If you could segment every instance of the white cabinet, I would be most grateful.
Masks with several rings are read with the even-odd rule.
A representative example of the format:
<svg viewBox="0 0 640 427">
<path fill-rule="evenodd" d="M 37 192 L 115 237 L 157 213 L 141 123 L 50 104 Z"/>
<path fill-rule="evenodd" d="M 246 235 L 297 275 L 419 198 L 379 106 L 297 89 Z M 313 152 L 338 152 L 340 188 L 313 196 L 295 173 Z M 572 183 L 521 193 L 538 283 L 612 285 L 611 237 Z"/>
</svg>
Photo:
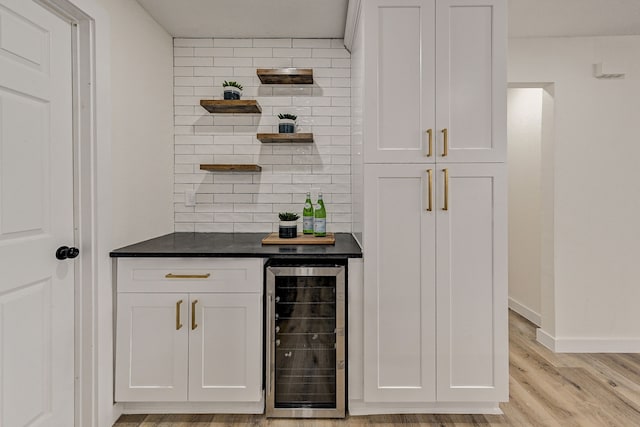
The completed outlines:
<svg viewBox="0 0 640 427">
<path fill-rule="evenodd" d="M 361 139 L 363 177 L 359 180 L 362 194 L 354 194 L 354 200 L 363 199 L 362 232 L 364 267 L 363 306 L 350 309 L 350 314 L 359 314 L 364 338 L 350 343 L 350 354 L 363 354 L 362 366 L 356 358 L 350 358 L 351 378 L 359 395 L 350 399 L 350 413 L 433 412 L 495 410 L 499 401 L 508 400 L 507 279 L 506 146 L 506 0 L 369 0 L 361 2 L 351 53 L 363 69 L 361 77 L 352 81 L 355 106 L 362 105 L 362 136 L 354 134 L 354 147 Z M 354 123 L 358 123 L 360 110 L 354 107 Z"/>
<path fill-rule="evenodd" d="M 186 401 L 188 376 L 188 328 L 185 324 L 188 311 L 188 294 L 140 294 L 118 294 L 117 303 L 117 333 L 116 356 L 116 401 Z"/>
<path fill-rule="evenodd" d="M 436 174 L 436 244 L 437 368 L 437 401 L 466 401 L 495 402 L 508 400 L 507 244 L 506 164 L 481 164 L 438 164 Z"/>
<path fill-rule="evenodd" d="M 191 296 L 192 315 L 195 326 L 190 325 L 189 348 L 189 401 L 258 401 L 262 396 L 262 296 L 258 293 L 251 294 L 197 294 Z"/>
<path fill-rule="evenodd" d="M 263 259 L 182 259 L 120 258 L 117 262 L 117 305 L 115 399 L 122 402 L 257 402 L 262 400 L 262 279 Z"/>
<path fill-rule="evenodd" d="M 429 203 L 429 176 L 425 165 L 408 164 L 404 165 L 365 165 L 365 217 L 364 324 L 364 400 L 371 402 L 407 402 L 436 401 L 435 351 L 436 313 L 435 271 L 436 251 L 434 189 L 432 185 L 432 211 L 427 211 Z"/>
<path fill-rule="evenodd" d="M 364 319 L 364 400 L 371 402 L 498 401 L 507 399 L 507 374 L 506 261 L 506 165 L 494 163 L 432 165 L 414 164 L 388 164 L 365 165 L 365 210 L 368 214 L 365 220 Z"/>
<path fill-rule="evenodd" d="M 364 80 L 364 162 L 369 163 L 502 162 L 506 160 L 506 130 L 503 122 L 506 111 L 506 9 L 504 0 L 368 0 L 362 3 L 363 10 L 365 75 Z"/>
</svg>

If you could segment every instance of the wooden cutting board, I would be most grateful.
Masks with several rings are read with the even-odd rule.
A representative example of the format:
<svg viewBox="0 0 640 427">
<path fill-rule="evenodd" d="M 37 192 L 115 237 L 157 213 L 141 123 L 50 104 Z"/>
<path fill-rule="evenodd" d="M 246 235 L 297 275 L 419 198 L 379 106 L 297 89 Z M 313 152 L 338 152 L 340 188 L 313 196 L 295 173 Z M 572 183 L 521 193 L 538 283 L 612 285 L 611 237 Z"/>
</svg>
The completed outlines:
<svg viewBox="0 0 640 427">
<path fill-rule="evenodd" d="M 335 236 L 333 233 L 329 233 L 324 237 L 314 237 L 313 235 L 298 233 L 297 237 L 293 238 L 279 238 L 277 232 L 273 232 L 262 239 L 262 244 L 265 245 L 331 245 L 335 244 Z"/>
</svg>

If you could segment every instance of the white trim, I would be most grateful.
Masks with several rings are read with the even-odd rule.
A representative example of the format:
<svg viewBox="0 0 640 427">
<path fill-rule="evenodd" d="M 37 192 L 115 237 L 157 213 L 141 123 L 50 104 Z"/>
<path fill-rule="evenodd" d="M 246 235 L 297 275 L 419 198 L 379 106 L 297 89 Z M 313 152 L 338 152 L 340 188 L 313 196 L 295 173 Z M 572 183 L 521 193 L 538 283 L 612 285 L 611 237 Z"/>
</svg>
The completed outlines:
<svg viewBox="0 0 640 427">
<path fill-rule="evenodd" d="M 351 52 L 356 30 L 359 23 L 360 10 L 361 6 L 362 0 L 348 0 L 348 6 L 345 27 L 344 44 L 346 49 Z"/>
<path fill-rule="evenodd" d="M 348 412 L 350 416 L 389 414 L 482 414 L 499 415 L 503 414 L 497 402 L 454 402 L 420 403 L 367 403 L 360 401 L 349 401 L 348 406 Z"/>
<path fill-rule="evenodd" d="M 556 351 L 556 347 L 555 338 L 540 328 L 536 329 L 536 340 L 541 344 L 547 348 L 554 352 Z"/>
<path fill-rule="evenodd" d="M 537 329 L 536 337 L 538 342 L 553 351 L 559 353 L 640 353 L 640 339 L 636 338 L 603 338 L 599 337 L 581 338 L 566 337 L 564 338 L 556 338 L 543 331 L 542 329 Z"/>
<path fill-rule="evenodd" d="M 112 393 L 111 277 L 109 254 L 111 246 L 111 115 L 110 92 L 110 24 L 108 16 L 93 0 L 33 0 L 75 26 L 72 39 L 73 59 L 73 92 L 74 165 L 75 243 L 80 249 L 80 256 L 75 264 L 76 269 L 75 298 L 75 362 L 76 366 L 75 399 L 75 425 L 84 427 L 111 426 L 119 414 L 112 404 Z"/>
<path fill-rule="evenodd" d="M 199 414 L 206 413 L 229 414 L 263 414 L 265 406 L 264 397 L 258 402 L 247 403 L 243 402 L 133 402 L 123 403 L 123 414 L 164 414 L 168 413 L 175 414 Z"/>
<path fill-rule="evenodd" d="M 519 302 L 511 297 L 508 297 L 508 307 L 512 310 L 539 327 L 541 326 L 541 315 L 523 304 Z"/>
</svg>

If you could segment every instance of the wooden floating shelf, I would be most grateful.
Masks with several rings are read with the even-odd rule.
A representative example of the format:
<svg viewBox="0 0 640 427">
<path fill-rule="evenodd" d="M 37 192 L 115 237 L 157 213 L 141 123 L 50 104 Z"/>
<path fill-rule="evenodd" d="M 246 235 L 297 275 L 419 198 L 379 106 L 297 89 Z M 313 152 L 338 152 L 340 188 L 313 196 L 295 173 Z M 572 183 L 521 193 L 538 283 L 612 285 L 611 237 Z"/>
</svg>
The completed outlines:
<svg viewBox="0 0 640 427">
<path fill-rule="evenodd" d="M 257 69 L 256 73 L 263 84 L 313 84 L 313 69 L 293 68 L 279 68 L 277 69 Z"/>
<path fill-rule="evenodd" d="M 199 104 L 210 113 L 251 113 L 255 114 L 263 111 L 256 100 L 201 100 Z"/>
<path fill-rule="evenodd" d="M 258 172 L 262 170 L 261 166 L 254 164 L 200 164 L 200 170 L 211 171 L 226 171 L 249 172 Z"/>
<path fill-rule="evenodd" d="M 313 133 L 257 133 L 257 139 L 264 143 L 313 143 Z"/>
</svg>

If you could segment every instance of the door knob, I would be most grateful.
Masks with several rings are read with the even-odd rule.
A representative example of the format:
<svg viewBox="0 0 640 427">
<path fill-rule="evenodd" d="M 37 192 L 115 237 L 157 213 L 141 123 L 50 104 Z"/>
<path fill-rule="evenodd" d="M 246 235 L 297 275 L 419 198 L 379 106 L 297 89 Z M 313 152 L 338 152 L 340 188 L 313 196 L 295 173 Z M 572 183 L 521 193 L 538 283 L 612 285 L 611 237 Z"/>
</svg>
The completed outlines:
<svg viewBox="0 0 640 427">
<path fill-rule="evenodd" d="M 79 250 L 75 247 L 60 246 L 56 251 L 55 255 L 58 260 L 63 260 L 68 258 L 71 259 L 76 258 L 79 254 Z"/>
</svg>

